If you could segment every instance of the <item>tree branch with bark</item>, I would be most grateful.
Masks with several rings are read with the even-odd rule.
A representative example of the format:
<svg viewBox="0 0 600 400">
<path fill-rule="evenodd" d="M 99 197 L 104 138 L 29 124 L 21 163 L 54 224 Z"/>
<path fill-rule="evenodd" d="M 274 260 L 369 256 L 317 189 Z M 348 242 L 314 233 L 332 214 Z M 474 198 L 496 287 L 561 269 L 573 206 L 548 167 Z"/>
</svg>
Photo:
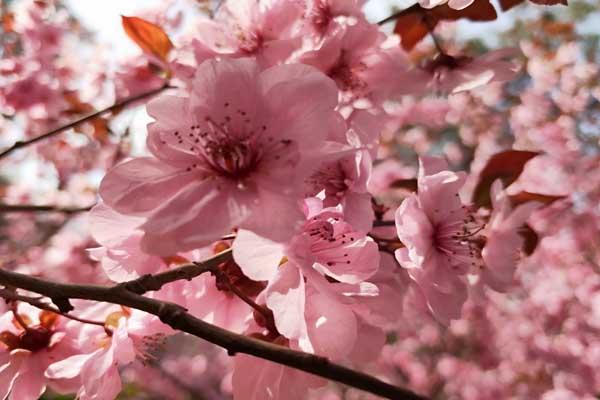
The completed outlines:
<svg viewBox="0 0 600 400">
<path fill-rule="evenodd" d="M 0 283 L 6 290 L 0 292 L 0 297 L 18 288 L 47 297 L 53 302 L 61 313 L 68 313 L 74 309 L 70 301 L 76 299 L 88 300 L 121 305 L 143 311 L 156 316 L 164 323 L 176 330 L 190 334 L 222 347 L 232 356 L 238 353 L 247 354 L 293 368 L 350 386 L 385 398 L 399 400 L 422 400 L 424 397 L 402 388 L 390 384 L 369 375 L 332 362 L 324 357 L 294 350 L 271 343 L 234 333 L 196 318 L 180 305 L 143 296 L 145 292 L 158 290 L 168 283 L 183 279 L 189 280 L 206 272 L 214 272 L 218 265 L 232 257 L 230 248 L 202 262 L 190 263 L 158 274 L 142 276 L 136 279 L 110 286 L 72 284 L 60 283 L 11 271 L 0 269 Z M 13 294 L 6 297 L 10 300 L 21 300 L 25 297 Z"/>
</svg>

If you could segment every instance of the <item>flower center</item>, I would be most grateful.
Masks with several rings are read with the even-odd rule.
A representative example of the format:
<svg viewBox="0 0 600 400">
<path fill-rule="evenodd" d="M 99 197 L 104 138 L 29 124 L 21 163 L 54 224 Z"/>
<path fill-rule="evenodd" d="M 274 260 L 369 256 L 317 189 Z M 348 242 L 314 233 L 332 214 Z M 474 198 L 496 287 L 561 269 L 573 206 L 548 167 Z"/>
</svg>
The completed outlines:
<svg viewBox="0 0 600 400">
<path fill-rule="evenodd" d="M 8 348 L 10 350 L 19 349 L 23 349 L 35 352 L 48 347 L 50 343 L 53 333 L 54 332 L 40 325 L 28 327 L 19 334 L 17 335 L 8 331 L 0 332 L 0 342 L 4 343 Z"/>
<path fill-rule="evenodd" d="M 480 269 L 483 265 L 481 252 L 485 244 L 485 239 L 483 235 L 478 235 L 485 225 L 477 221 L 473 215 L 468 212 L 464 206 L 460 210 L 452 213 L 453 217 L 449 220 L 443 222 L 435 229 L 434 244 L 437 251 L 445 256 L 452 269 L 456 270 L 460 273 L 466 273 L 472 268 L 479 267 Z"/>
</svg>

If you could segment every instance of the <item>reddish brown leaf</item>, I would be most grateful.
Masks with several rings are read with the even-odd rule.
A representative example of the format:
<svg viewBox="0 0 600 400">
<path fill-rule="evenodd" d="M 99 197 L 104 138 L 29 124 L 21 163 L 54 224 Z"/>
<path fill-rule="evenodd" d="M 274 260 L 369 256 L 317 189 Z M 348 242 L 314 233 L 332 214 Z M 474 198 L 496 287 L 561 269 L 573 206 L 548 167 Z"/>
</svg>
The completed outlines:
<svg viewBox="0 0 600 400">
<path fill-rule="evenodd" d="M 428 17 L 423 9 L 417 5 L 415 5 L 406 10 L 408 12 L 402 15 L 397 19 L 394 32 L 400 36 L 402 47 L 406 50 L 410 50 L 426 36 L 430 31 L 430 29 L 434 29 L 438 21 L 432 17 Z M 428 24 L 426 18 L 430 18 Z"/>
<path fill-rule="evenodd" d="M 409 191 L 416 192 L 417 190 L 417 180 L 414 178 L 410 179 L 398 179 L 392 182 L 389 186 L 390 188 L 397 189 L 404 189 Z"/>
<path fill-rule="evenodd" d="M 480 174 L 478 182 L 473 193 L 472 202 L 479 207 L 491 207 L 490 189 L 493 182 L 497 179 L 501 179 L 505 187 L 511 184 L 518 178 L 527 162 L 540 153 L 528 151 L 508 150 L 494 155 L 489 159 L 486 165 Z"/>
<path fill-rule="evenodd" d="M 42 310 L 39 315 L 40 325 L 41 325 L 46 328 L 51 330 L 58 322 L 59 316 L 60 315 L 56 313 L 51 311 L 46 310 Z"/>
<path fill-rule="evenodd" d="M 506 11 L 524 2 L 526 0 L 500 0 L 501 10 Z M 540 5 L 555 5 L 557 4 L 568 5 L 567 0 L 530 0 L 532 3 Z"/>
<path fill-rule="evenodd" d="M 9 331 L 3 331 L 1 332 L 0 333 L 0 343 L 2 343 L 10 350 L 18 348 L 20 344 L 20 340 L 18 336 L 13 333 Z"/>
<path fill-rule="evenodd" d="M 174 47 L 168 36 L 161 27 L 138 17 L 130 17 L 122 16 L 122 24 L 126 34 L 144 51 L 153 55 L 161 60 L 166 61 L 169 51 Z"/>
<path fill-rule="evenodd" d="M 539 242 L 539 238 L 537 234 L 528 224 L 524 224 L 518 231 L 521 236 L 522 236 L 524 240 L 522 249 L 526 255 L 530 255 L 534 252 Z"/>
<path fill-rule="evenodd" d="M 543 5 L 554 5 L 561 4 L 566 6 L 568 5 L 568 1 L 566 0 L 529 0 L 532 2 L 536 4 Z"/>
<path fill-rule="evenodd" d="M 475 0 L 470 6 L 462 10 L 456 10 L 451 8 L 446 4 L 429 9 L 423 8 L 416 4 L 401 12 L 396 21 L 394 32 L 400 36 L 402 47 L 406 50 L 410 50 L 430 32 L 434 29 L 440 21 L 447 20 L 457 20 L 464 18 L 474 21 L 490 21 L 497 18 L 497 13 L 489 0 Z"/>
<path fill-rule="evenodd" d="M 505 11 L 506 11 L 524 2 L 526 0 L 499 0 L 500 5 L 502 10 Z"/>
<path fill-rule="evenodd" d="M 565 196 L 561 196 L 547 195 L 523 191 L 510 196 L 511 203 L 514 207 L 519 205 L 530 201 L 534 201 L 542 203 L 545 205 L 549 205 L 558 200 L 565 198 Z"/>
<path fill-rule="evenodd" d="M 1 18 L 3 32 L 6 33 L 14 32 L 14 27 L 15 17 L 13 13 L 8 12 L 3 14 L 0 18 Z"/>
<path fill-rule="evenodd" d="M 436 16 L 440 20 L 458 20 L 464 18 L 469 20 L 478 22 L 491 21 L 497 19 L 497 14 L 493 6 L 489 0 L 475 0 L 471 5 L 461 10 L 455 10 L 446 5 L 439 6 L 431 9 L 432 14 Z"/>
</svg>

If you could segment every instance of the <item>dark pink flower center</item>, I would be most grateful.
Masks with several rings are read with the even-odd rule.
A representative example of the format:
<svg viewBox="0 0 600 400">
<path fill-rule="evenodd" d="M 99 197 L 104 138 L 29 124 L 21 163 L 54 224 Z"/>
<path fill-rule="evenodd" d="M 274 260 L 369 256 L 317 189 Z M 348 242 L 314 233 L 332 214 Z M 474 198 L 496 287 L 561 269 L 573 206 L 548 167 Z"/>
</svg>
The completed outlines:
<svg viewBox="0 0 600 400">
<path fill-rule="evenodd" d="M 307 18 L 319 34 L 323 35 L 326 31 L 334 17 L 328 2 L 327 0 L 319 0 L 312 8 L 308 14 Z"/>
<path fill-rule="evenodd" d="M 216 176 L 240 182 L 247 178 L 258 169 L 265 160 L 272 160 L 277 161 L 285 157 L 289 159 L 293 152 L 290 146 L 292 142 L 287 139 L 276 139 L 268 130 L 267 125 L 255 123 L 244 110 L 239 109 L 230 113 L 225 113 L 222 122 L 210 116 L 203 117 L 203 122 L 189 126 L 189 131 L 175 131 L 161 142 L 165 145 L 171 145 L 189 154 L 194 154 L 198 161 L 186 167 L 188 172 L 199 171 L 205 176 Z M 230 107 L 229 103 L 224 103 L 224 108 L 228 111 Z"/>
<path fill-rule="evenodd" d="M 484 237 L 478 234 L 483 228 L 482 224 L 477 222 L 474 216 L 467 211 L 465 206 L 459 210 L 451 210 L 451 218 L 440 223 L 435 229 L 433 241 L 436 250 L 444 256 L 453 269 L 460 271 L 462 273 L 468 272 L 472 267 L 483 267 L 481 252 L 484 245 Z"/>
<path fill-rule="evenodd" d="M 326 164 L 305 181 L 310 191 L 309 195 L 315 195 L 319 192 L 324 189 L 327 196 L 342 198 L 348 189 L 351 182 L 347 175 L 346 171 L 348 160 L 346 159 Z"/>
<path fill-rule="evenodd" d="M 327 73 L 327 75 L 335 81 L 340 89 L 346 91 L 354 91 L 365 90 L 367 86 L 357 73 L 358 72 L 366 68 L 366 66 L 362 63 L 350 65 L 347 57 L 346 50 L 341 50 L 339 57 L 336 63 L 331 67 Z"/>
<path fill-rule="evenodd" d="M 320 262 L 329 266 L 342 263 L 347 264 L 351 263 L 349 256 L 344 247 L 357 239 L 357 233 L 353 231 L 349 225 L 339 219 L 340 217 L 335 216 L 326 219 L 318 217 L 314 217 L 305 224 L 305 232 L 309 239 L 311 253 L 315 255 Z"/>
</svg>

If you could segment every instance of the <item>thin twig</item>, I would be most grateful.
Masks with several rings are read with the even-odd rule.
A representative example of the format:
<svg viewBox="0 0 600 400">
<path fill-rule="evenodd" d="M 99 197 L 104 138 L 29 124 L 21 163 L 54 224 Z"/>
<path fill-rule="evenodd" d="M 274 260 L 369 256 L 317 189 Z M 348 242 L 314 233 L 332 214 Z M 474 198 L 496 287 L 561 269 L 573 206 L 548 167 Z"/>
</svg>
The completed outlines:
<svg viewBox="0 0 600 400">
<path fill-rule="evenodd" d="M 375 220 L 373 223 L 373 227 L 384 227 L 395 226 L 395 221 L 391 221 L 387 220 L 388 221 L 380 220 Z"/>
<path fill-rule="evenodd" d="M 128 290 L 128 286 L 121 284 L 110 287 L 95 285 L 65 284 L 46 280 L 10 271 L 0 268 L 0 284 L 26 290 L 47 296 L 61 308 L 69 309 L 69 299 L 83 299 L 118 304 L 143 311 L 159 317 L 161 321 L 174 329 L 194 335 L 226 349 L 229 354 L 243 353 L 291 367 L 354 387 L 388 399 L 401 400 L 421 400 L 425 398 L 407 390 L 391 385 L 374 377 L 331 362 L 327 358 L 294 350 L 278 345 L 231 332 L 203 321 L 189 314 L 185 308 L 176 304 L 145 297 Z"/>
<path fill-rule="evenodd" d="M 73 214 L 77 213 L 86 212 L 90 210 L 93 206 L 81 207 L 62 207 L 50 205 L 18 205 L 0 204 L 0 213 L 7 213 L 30 212 L 54 212 L 68 214 Z"/>
<path fill-rule="evenodd" d="M 25 141 L 18 141 L 0 153 L 0 159 L 4 158 L 16 150 L 28 146 L 37 142 L 54 136 L 66 130 L 74 127 L 82 123 L 93 119 L 100 116 L 105 113 L 113 111 L 132 103 L 152 96 L 173 87 L 166 83 L 158 88 L 121 100 L 110 106 L 101 110 L 94 112 L 69 123 L 56 128 L 46 133 Z"/>
<path fill-rule="evenodd" d="M 179 280 L 190 280 L 206 272 L 213 272 L 218 265 L 225 261 L 229 260 L 232 256 L 232 249 L 229 248 L 204 261 L 191 263 L 180 266 L 161 273 L 144 275 L 136 279 L 118 284 L 133 293 L 141 295 L 149 291 L 157 291 L 167 284 Z"/>
<path fill-rule="evenodd" d="M 400 17 L 406 10 L 403 10 L 396 12 L 385 18 L 377 22 L 375 23 L 380 26 L 392 21 Z"/>
<path fill-rule="evenodd" d="M 6 289 L 0 288 L 0 298 L 10 301 L 18 301 L 27 303 L 39 309 L 49 311 L 65 317 L 66 318 L 87 324 L 97 325 L 107 329 L 104 322 L 95 321 L 78 317 L 71 314 L 62 312 L 56 308 L 46 303 L 42 302 L 40 298 L 20 295 L 13 291 Z M 22 328 L 27 329 L 26 325 Z M 15 317 L 18 315 L 16 313 Z"/>
</svg>

